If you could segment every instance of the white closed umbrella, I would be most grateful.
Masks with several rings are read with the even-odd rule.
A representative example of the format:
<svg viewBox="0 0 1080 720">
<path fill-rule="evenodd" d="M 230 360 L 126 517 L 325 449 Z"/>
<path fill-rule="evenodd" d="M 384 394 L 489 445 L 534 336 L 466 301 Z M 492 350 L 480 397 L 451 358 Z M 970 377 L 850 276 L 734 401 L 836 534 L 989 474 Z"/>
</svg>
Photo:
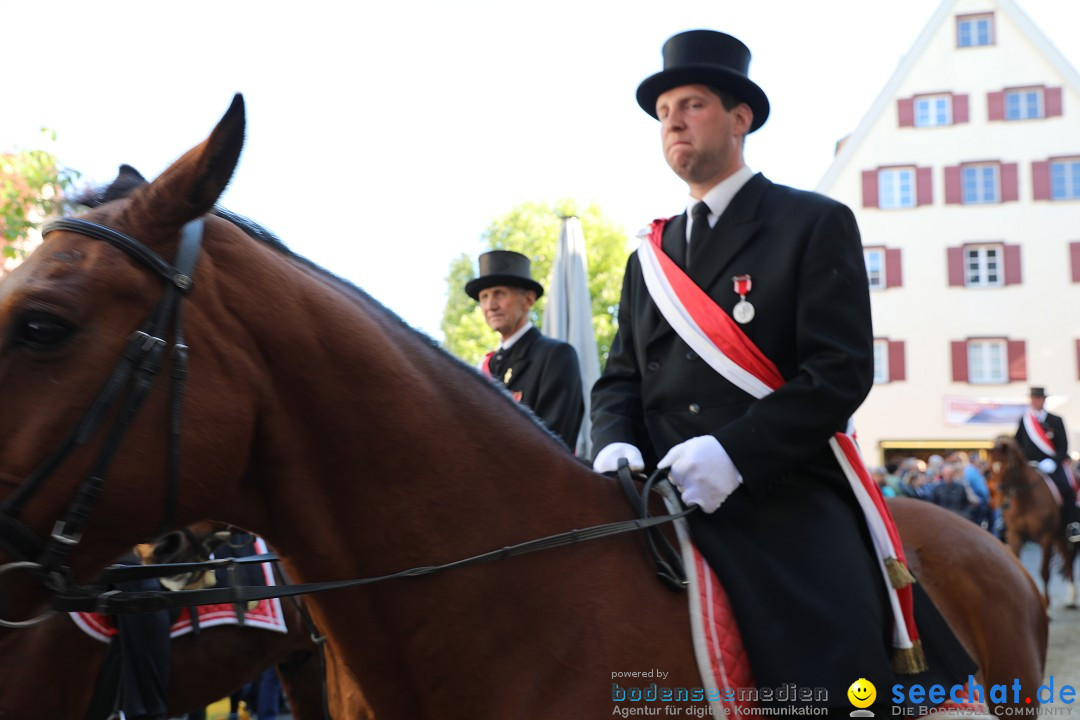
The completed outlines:
<svg viewBox="0 0 1080 720">
<path fill-rule="evenodd" d="M 584 400 L 584 417 L 574 452 L 581 457 L 590 457 L 591 450 L 590 433 L 590 402 L 591 388 L 600 375 L 600 368 L 593 323 L 591 297 L 589 289 L 585 241 L 580 221 L 577 217 L 563 217 L 559 241 L 554 259 L 551 280 L 546 290 L 547 300 L 542 322 L 544 335 L 567 342 L 575 349 L 579 360 Z"/>
</svg>

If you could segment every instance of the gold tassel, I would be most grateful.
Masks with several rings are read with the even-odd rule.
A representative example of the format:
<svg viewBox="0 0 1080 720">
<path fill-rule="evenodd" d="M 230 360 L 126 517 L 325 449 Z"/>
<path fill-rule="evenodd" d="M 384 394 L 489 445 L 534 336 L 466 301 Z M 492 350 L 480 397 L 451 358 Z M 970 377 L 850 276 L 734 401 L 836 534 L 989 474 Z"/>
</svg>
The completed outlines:
<svg viewBox="0 0 1080 720">
<path fill-rule="evenodd" d="M 901 563 L 894 557 L 885 557 L 884 563 L 889 579 L 890 583 L 894 589 L 902 589 L 916 582 L 916 580 L 905 565 Z"/>
<path fill-rule="evenodd" d="M 897 674 L 910 675 L 917 674 L 928 670 L 928 665 L 926 661 L 922 645 L 921 640 L 917 640 L 911 648 L 894 649 L 893 668 Z"/>
</svg>

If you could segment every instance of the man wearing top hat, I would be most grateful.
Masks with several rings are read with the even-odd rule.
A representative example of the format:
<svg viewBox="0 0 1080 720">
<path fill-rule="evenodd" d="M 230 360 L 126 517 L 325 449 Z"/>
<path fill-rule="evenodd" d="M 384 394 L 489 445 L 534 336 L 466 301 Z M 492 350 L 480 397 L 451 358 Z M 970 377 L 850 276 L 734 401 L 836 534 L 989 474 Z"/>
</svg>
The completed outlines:
<svg viewBox="0 0 1080 720">
<path fill-rule="evenodd" d="M 1069 480 L 1064 462 L 1068 456 L 1068 441 L 1063 418 L 1045 410 L 1045 389 L 1041 387 L 1030 387 L 1030 407 L 1021 418 L 1015 437 L 1018 444 L 1025 457 L 1052 478 L 1062 497 L 1062 521 L 1067 538 L 1073 542 L 1080 542 L 1080 528 L 1076 505 L 1076 494 Z"/>
<path fill-rule="evenodd" d="M 642 110 L 659 120 L 662 149 L 669 166 L 688 186 L 686 210 L 665 223 L 658 222 L 625 268 L 616 334 L 604 372 L 592 390 L 594 469 L 612 472 L 623 457 L 636 469 L 667 468 L 685 503 L 702 507 L 689 518 L 694 541 L 716 571 L 728 594 L 758 687 L 779 687 L 785 683 L 828 690 L 829 706 L 850 708 L 845 691 L 858 678 L 872 679 L 883 703 L 893 682 L 927 682 L 928 673 L 893 675 L 892 616 L 880 567 L 869 540 L 867 522 L 828 442 L 842 431 L 872 386 L 873 344 L 868 286 L 859 231 L 851 210 L 828 197 L 775 184 L 744 164 L 745 137 L 762 127 L 770 113 L 767 95 L 747 76 L 750 52 L 740 40 L 719 32 L 696 30 L 673 35 L 663 47 L 664 69 L 640 83 L 636 98 Z M 761 397 L 714 370 L 710 347 L 686 342 L 694 333 L 670 313 L 664 289 L 682 282 L 669 268 L 675 266 L 704 294 L 684 305 L 696 323 L 700 307 L 718 308 L 775 366 L 778 387 Z M 962 682 L 973 665 L 954 640 L 938 646 L 927 659 L 940 680 Z M 913 651 L 908 673 L 922 669 Z"/>
<path fill-rule="evenodd" d="M 481 372 L 504 385 L 517 401 L 530 408 L 571 451 L 575 449 L 584 411 L 582 384 L 576 351 L 567 343 L 544 336 L 531 323 L 528 312 L 544 291 L 542 285 L 531 278 L 529 258 L 519 253 L 505 250 L 493 250 L 479 257 L 479 276 L 469 281 L 464 288 L 467 295 L 478 302 L 488 325 L 500 335 L 500 347 L 488 353 L 480 365 Z"/>
</svg>

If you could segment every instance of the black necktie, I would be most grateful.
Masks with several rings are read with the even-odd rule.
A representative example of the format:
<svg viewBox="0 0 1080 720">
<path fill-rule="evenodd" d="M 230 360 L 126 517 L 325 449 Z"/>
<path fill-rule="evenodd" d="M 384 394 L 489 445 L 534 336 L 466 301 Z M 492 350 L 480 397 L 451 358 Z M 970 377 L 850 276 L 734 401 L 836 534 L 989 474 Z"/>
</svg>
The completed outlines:
<svg viewBox="0 0 1080 720">
<path fill-rule="evenodd" d="M 489 369 L 493 378 L 502 381 L 503 367 L 506 359 L 507 351 L 503 348 L 499 348 L 492 356 L 489 362 Z"/>
<path fill-rule="evenodd" d="M 687 266 L 689 267 L 704 249 L 705 239 L 710 229 L 708 220 L 709 206 L 703 201 L 697 203 L 692 209 L 692 223 L 687 258 Z"/>
</svg>

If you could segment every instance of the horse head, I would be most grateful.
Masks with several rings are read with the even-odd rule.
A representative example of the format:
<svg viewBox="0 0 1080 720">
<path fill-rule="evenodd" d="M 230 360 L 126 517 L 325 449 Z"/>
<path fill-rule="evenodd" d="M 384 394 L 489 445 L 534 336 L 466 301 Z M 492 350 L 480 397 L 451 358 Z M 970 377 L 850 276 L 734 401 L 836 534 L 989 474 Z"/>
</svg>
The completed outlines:
<svg viewBox="0 0 1080 720">
<path fill-rule="evenodd" d="M 1038 474 L 1029 465 L 1014 437 L 1007 435 L 1000 435 L 995 438 L 993 447 L 989 451 L 991 473 L 990 482 L 1003 492 L 1011 495 L 1021 488 L 1030 485 L 1033 480 L 1032 476 Z"/>
<path fill-rule="evenodd" d="M 197 400 L 207 392 L 229 395 L 240 371 L 202 372 L 187 380 L 180 333 L 184 296 L 193 291 L 188 277 L 175 273 L 182 228 L 211 211 L 233 174 L 244 141 L 244 102 L 238 94 L 210 136 L 149 183 L 127 165 L 91 209 L 77 218 L 46 226 L 42 246 L 0 283 L 0 393 L 5 398 L 0 416 L 0 560 L 12 559 L 53 572 L 67 569 L 69 553 L 74 574 L 84 577 L 163 528 L 206 516 L 162 480 L 171 462 L 181 475 L 192 456 L 215 458 L 199 470 L 207 483 L 221 482 L 222 491 L 242 473 L 254 410 L 238 400 L 223 417 Z M 196 283 L 207 279 L 205 294 L 213 304 L 215 262 L 205 253 L 191 259 Z M 223 219 L 206 217 L 205 242 L 224 242 L 241 231 Z M 191 365 L 220 363 L 223 348 L 204 348 Z M 178 457 L 169 458 L 178 444 L 169 417 L 184 418 L 184 442 Z M 25 584 L 6 576 L 4 601 L 22 595 Z M 93 543 L 82 543 L 83 534 L 94 537 Z M 161 336 L 142 332 L 152 326 Z"/>
</svg>

